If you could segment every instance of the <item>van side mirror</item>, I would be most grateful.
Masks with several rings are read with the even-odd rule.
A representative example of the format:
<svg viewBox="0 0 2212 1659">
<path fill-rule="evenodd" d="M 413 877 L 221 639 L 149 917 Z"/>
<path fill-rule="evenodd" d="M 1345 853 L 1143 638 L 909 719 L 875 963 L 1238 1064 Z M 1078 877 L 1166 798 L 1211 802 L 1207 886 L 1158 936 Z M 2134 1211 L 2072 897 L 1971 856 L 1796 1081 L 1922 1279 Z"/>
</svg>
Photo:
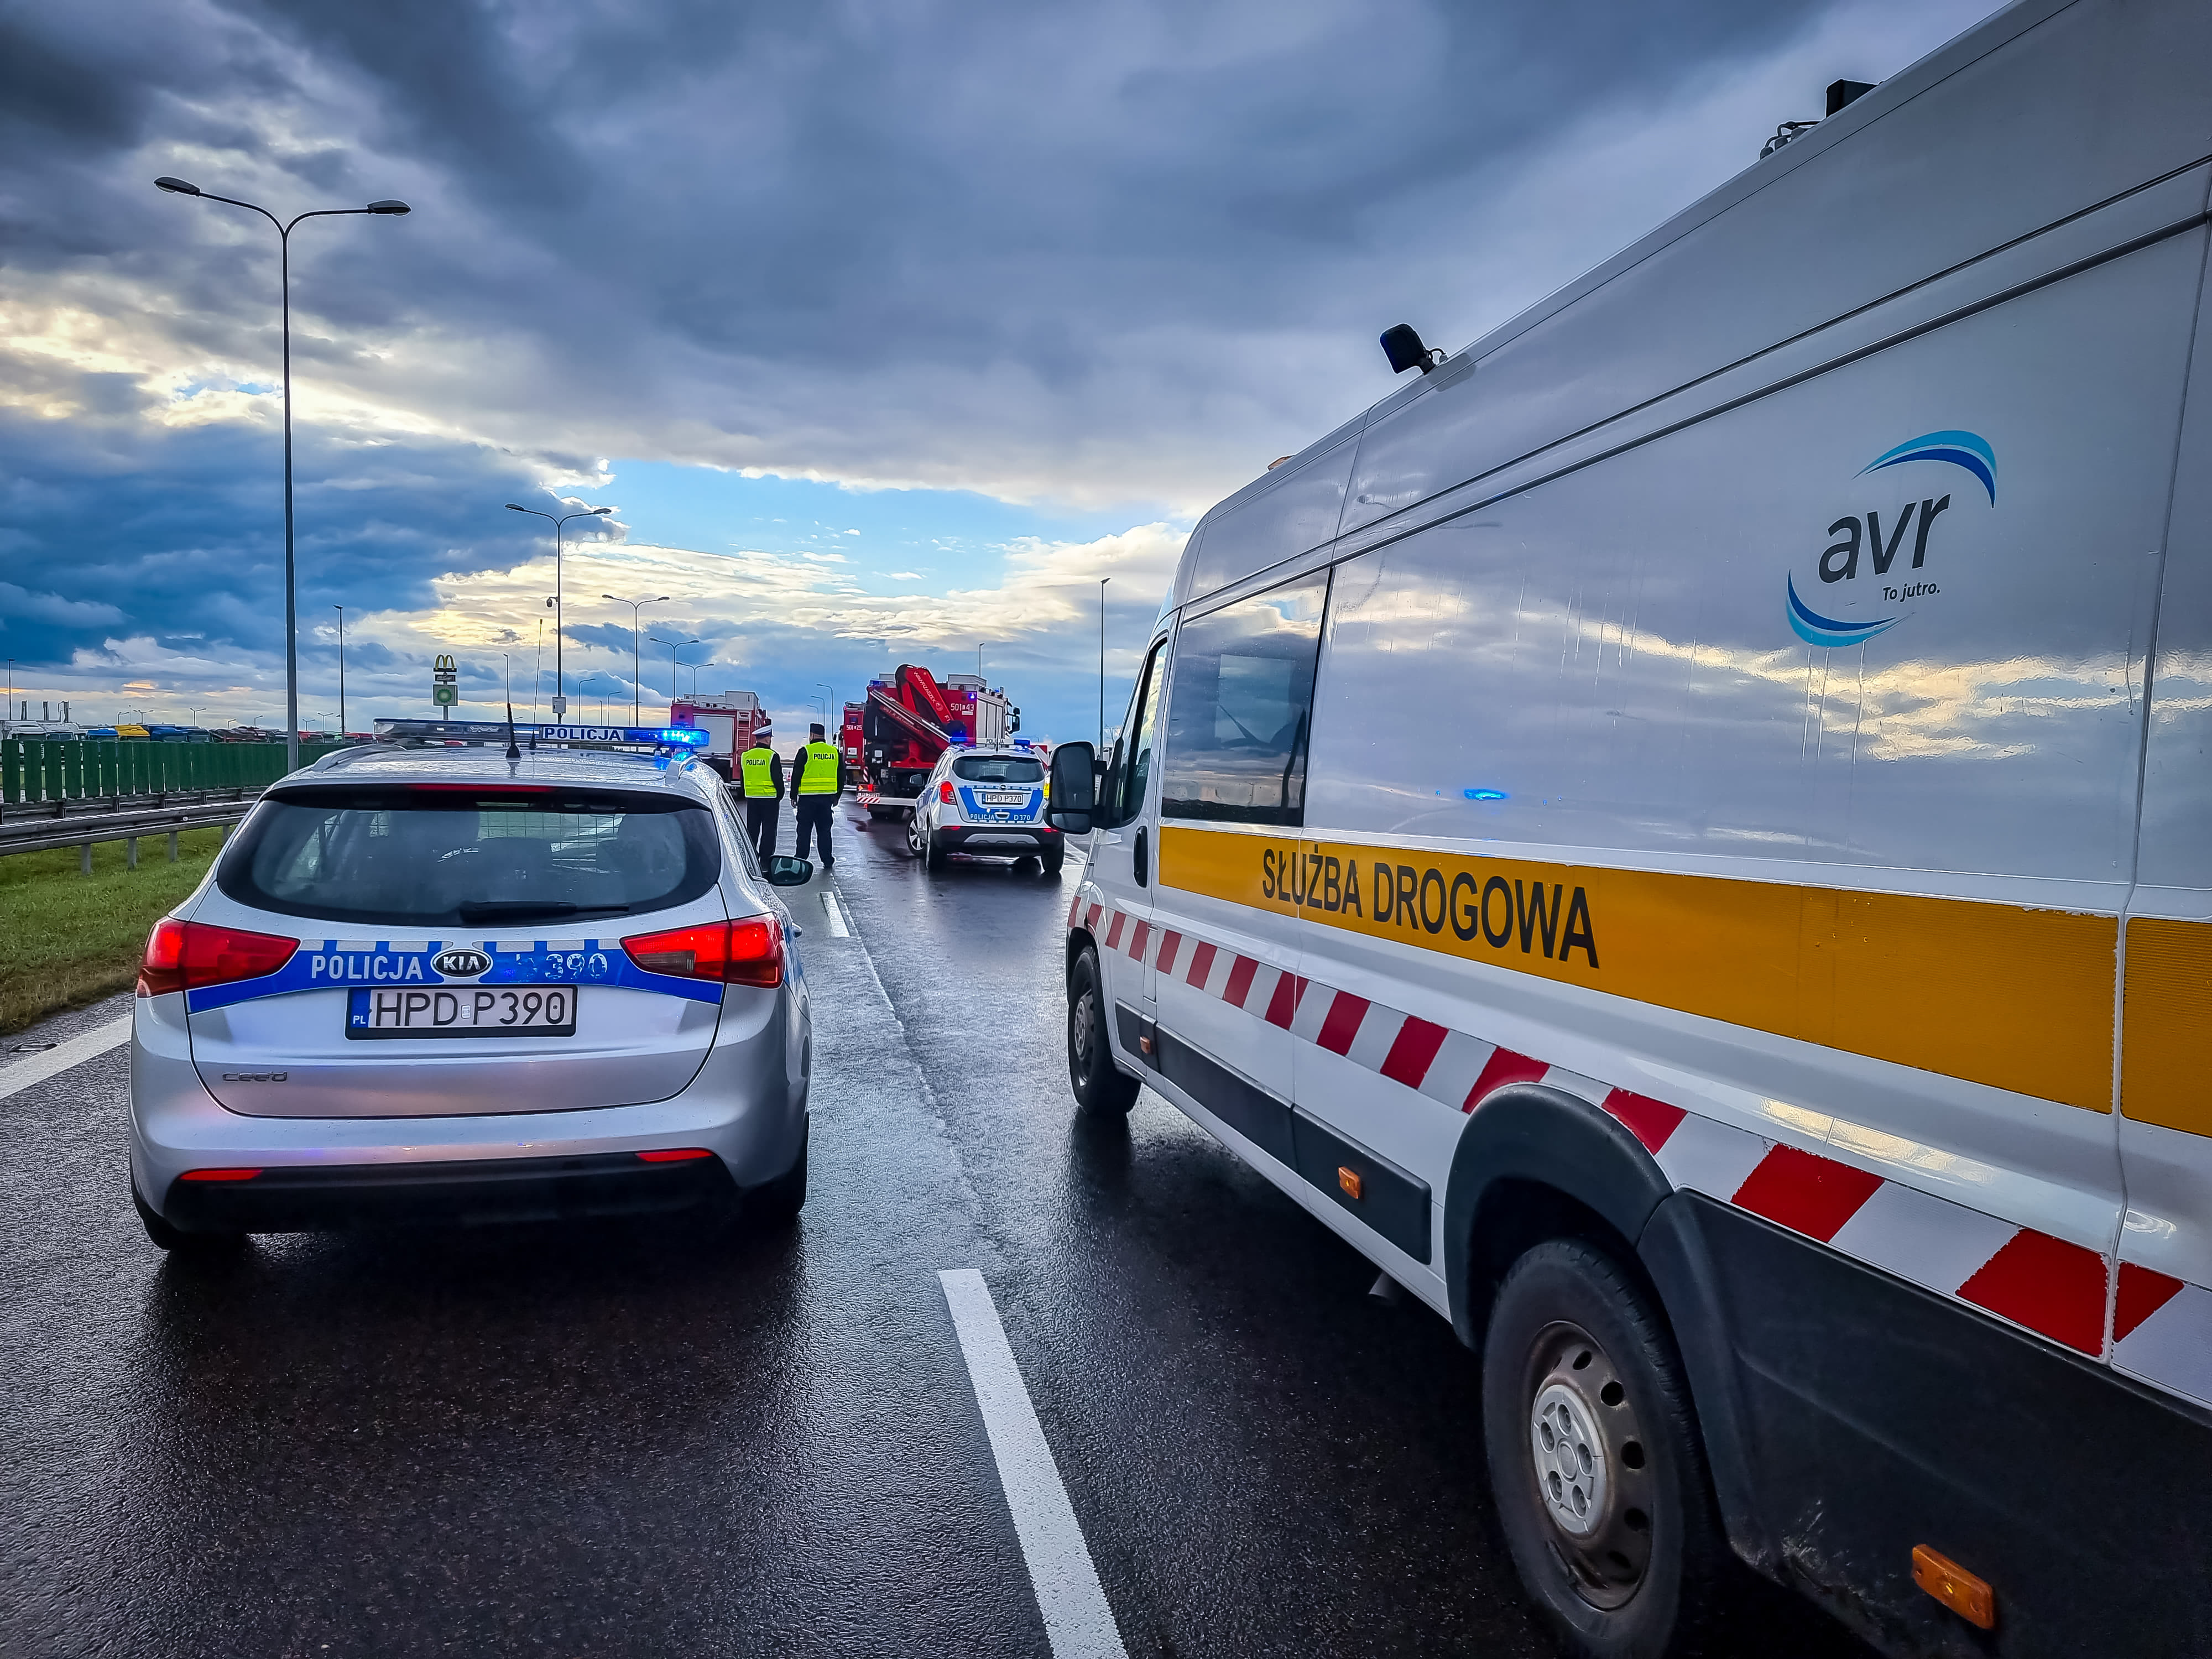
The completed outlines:
<svg viewBox="0 0 2212 1659">
<path fill-rule="evenodd" d="M 767 860 L 763 872 L 769 884 L 779 887 L 805 884 L 811 878 L 814 867 L 809 860 L 776 854 Z"/>
<path fill-rule="evenodd" d="M 1048 817 L 1053 827 L 1069 834 L 1085 834 L 1091 830 L 1097 802 L 1096 750 L 1091 743 L 1079 741 L 1061 744 L 1052 751 Z"/>
</svg>

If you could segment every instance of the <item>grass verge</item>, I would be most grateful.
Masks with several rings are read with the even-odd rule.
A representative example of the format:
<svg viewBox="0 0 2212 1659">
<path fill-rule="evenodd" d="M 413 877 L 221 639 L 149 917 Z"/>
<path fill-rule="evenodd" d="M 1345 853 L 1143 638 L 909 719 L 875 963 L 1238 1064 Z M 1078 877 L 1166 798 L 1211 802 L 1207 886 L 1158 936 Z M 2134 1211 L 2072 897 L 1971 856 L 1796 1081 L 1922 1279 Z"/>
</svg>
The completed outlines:
<svg viewBox="0 0 2212 1659">
<path fill-rule="evenodd" d="M 222 844 L 222 830 L 208 829 L 181 833 L 178 862 L 167 861 L 166 835 L 141 837 L 139 868 L 127 869 L 125 842 L 95 844 L 92 875 L 80 874 L 80 849 L 70 848 L 0 858 L 0 1035 L 16 1031 L 49 1015 L 132 987 L 149 932 L 155 921 L 193 890 Z"/>
</svg>

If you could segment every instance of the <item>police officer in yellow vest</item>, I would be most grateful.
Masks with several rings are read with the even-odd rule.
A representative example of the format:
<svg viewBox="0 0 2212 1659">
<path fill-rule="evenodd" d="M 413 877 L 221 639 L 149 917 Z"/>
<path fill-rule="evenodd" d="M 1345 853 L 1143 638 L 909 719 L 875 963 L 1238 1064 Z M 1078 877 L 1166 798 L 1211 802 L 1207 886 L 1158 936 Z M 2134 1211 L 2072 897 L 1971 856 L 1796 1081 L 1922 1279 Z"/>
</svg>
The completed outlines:
<svg viewBox="0 0 2212 1659">
<path fill-rule="evenodd" d="M 793 756 L 793 792 L 797 812 L 797 856 L 806 857 L 811 826 L 825 871 L 835 865 L 830 842 L 831 811 L 844 787 L 843 763 L 839 748 L 825 740 L 824 726 L 817 722 L 810 726 L 810 741 Z"/>
<path fill-rule="evenodd" d="M 773 855 L 777 836 L 779 804 L 785 792 L 782 759 L 768 745 L 769 732 L 764 729 L 756 734 L 754 744 L 739 757 L 739 778 L 746 804 L 747 831 L 763 868 Z"/>
</svg>

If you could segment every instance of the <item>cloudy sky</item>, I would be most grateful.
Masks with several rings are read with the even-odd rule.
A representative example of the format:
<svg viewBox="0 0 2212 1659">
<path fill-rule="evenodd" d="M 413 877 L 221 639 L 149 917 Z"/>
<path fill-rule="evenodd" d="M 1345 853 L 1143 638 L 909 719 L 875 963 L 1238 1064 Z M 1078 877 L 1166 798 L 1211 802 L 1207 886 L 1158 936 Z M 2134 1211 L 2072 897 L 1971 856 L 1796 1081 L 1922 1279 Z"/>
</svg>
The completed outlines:
<svg viewBox="0 0 2212 1659">
<path fill-rule="evenodd" d="M 628 598 L 644 598 L 643 701 L 666 706 L 672 641 L 702 690 L 757 689 L 794 738 L 811 697 L 848 698 L 895 661 L 986 672 L 1048 736 L 1088 737 L 1096 721 L 1099 577 L 1108 586 L 1109 700 L 1119 700 L 1187 531 L 1210 503 L 1390 390 L 1376 332 L 1400 319 L 1455 349 L 1750 164 L 1778 120 L 1815 115 L 1829 80 L 1885 78 L 1994 9 L 1987 0 L 1098 0 L 1077 7 L 972 0 L 545 0 L 529 5 L 471 0 L 76 0 L 67 7 L 0 1 L 0 629 L 17 699 L 70 699 L 76 717 L 282 721 L 281 419 L 275 234 L 256 215 L 153 191 L 161 173 L 289 214 L 400 197 L 410 217 L 316 219 L 296 232 L 293 267 L 302 723 L 336 723 L 337 605 L 347 606 L 348 722 L 426 713 L 431 656 L 456 653 L 471 713 L 489 714 L 511 672 L 519 713 L 551 690 L 553 560 L 545 524 L 502 509 L 613 507 L 598 526 L 574 524 L 564 572 L 571 714 L 628 714 L 637 683 Z"/>
</svg>

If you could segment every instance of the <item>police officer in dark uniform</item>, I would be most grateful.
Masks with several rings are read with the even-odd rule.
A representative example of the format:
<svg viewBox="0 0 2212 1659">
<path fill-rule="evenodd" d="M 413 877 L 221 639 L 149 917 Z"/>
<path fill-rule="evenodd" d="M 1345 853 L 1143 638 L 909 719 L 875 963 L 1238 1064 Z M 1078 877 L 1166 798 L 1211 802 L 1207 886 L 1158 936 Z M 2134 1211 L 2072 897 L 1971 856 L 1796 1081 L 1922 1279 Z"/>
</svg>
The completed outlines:
<svg viewBox="0 0 2212 1659">
<path fill-rule="evenodd" d="M 781 758 L 768 745 L 768 732 L 757 733 L 753 744 L 738 757 L 739 781 L 746 805 L 747 833 L 764 870 L 773 854 L 777 835 L 779 804 L 784 794 L 784 770 Z"/>
<path fill-rule="evenodd" d="M 825 871 L 835 866 L 830 842 L 830 824 L 833 808 L 844 787 L 843 761 L 839 747 L 826 741 L 824 726 L 817 722 L 810 726 L 810 741 L 793 755 L 792 791 L 797 811 L 797 857 L 806 858 L 811 829 L 819 848 L 821 862 Z"/>
</svg>

